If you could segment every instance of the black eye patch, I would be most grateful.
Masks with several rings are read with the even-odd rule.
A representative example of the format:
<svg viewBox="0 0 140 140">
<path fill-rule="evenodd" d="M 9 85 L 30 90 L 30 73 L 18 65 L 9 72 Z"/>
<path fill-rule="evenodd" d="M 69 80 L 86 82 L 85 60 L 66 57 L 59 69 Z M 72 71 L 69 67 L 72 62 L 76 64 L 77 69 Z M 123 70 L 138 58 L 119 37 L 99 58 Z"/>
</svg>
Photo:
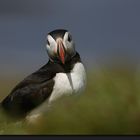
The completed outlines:
<svg viewBox="0 0 140 140">
<path fill-rule="evenodd" d="M 47 43 L 50 47 L 50 43 L 47 38 Z"/>
<path fill-rule="evenodd" d="M 71 42 L 72 40 L 72 38 L 70 34 L 68 36 L 68 41 Z"/>
</svg>

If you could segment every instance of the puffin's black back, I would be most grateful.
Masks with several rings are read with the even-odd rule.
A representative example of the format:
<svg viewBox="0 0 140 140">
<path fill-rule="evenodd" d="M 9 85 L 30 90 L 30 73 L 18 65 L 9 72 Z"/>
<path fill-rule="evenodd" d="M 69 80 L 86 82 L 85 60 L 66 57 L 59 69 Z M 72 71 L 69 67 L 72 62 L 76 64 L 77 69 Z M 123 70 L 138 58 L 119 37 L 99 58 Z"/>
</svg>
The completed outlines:
<svg viewBox="0 0 140 140">
<path fill-rule="evenodd" d="M 2 101 L 1 105 L 2 107 L 7 113 L 12 114 L 12 116 L 23 116 L 25 115 L 33 109 L 38 106 L 46 100 L 51 94 L 52 93 L 54 84 L 55 84 L 53 78 L 55 77 L 56 73 L 69 73 L 73 68 L 74 64 L 81 61 L 80 57 L 78 53 L 76 53 L 76 55 L 68 62 L 64 65 L 63 64 L 55 63 L 50 61 L 45 65 L 37 71 L 26 78 L 16 86 L 8 96 Z"/>
</svg>

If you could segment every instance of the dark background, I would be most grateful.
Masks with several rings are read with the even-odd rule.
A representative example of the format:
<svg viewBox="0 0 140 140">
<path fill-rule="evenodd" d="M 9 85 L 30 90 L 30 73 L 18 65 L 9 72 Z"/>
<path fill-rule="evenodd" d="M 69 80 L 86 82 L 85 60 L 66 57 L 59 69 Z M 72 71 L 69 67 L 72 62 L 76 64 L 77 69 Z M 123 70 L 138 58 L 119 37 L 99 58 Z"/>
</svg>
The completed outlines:
<svg viewBox="0 0 140 140">
<path fill-rule="evenodd" d="M 137 69 L 139 64 L 140 54 L 139 56 L 140 50 L 140 0 L 69 0 L 24 0 L 11 0 L 13 1 L 5 0 L 1 0 L 0 3 L 0 66 L 0 76 L 21 75 L 23 74 L 26 75 L 36 70 L 43 65 L 48 61 L 48 57 L 45 51 L 46 36 L 48 32 L 58 28 L 64 28 L 69 30 L 72 34 L 75 41 L 77 50 L 79 51 L 83 60 L 85 64 L 88 68 L 95 68 L 101 65 L 128 65 L 132 68 Z"/>
</svg>

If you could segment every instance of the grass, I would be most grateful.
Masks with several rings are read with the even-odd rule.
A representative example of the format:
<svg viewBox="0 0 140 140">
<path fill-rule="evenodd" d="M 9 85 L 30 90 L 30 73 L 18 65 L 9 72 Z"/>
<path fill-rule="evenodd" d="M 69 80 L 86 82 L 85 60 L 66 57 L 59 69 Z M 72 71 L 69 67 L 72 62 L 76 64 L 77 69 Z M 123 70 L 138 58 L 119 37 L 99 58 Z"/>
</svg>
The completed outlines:
<svg viewBox="0 0 140 140">
<path fill-rule="evenodd" d="M 81 134 L 86 135 L 90 134 L 95 135 L 107 134 L 111 135 L 124 134 L 131 135 L 140 134 L 140 76 L 140 72 L 137 76 L 135 72 L 128 69 L 124 69 L 120 68 L 116 70 L 112 69 L 104 68 L 88 72 L 88 82 L 86 90 L 82 95 L 78 96 L 69 97 L 65 97 L 56 102 L 48 112 L 35 124 L 30 125 L 25 123 L 24 121 L 16 122 L 16 123 L 11 121 L 7 122 L 5 117 L 1 112 L 0 121 L 0 134 L 35 134 L 33 135 L 46 134 L 60 135 L 67 134 Z M 12 85 L 14 86 L 20 78 L 15 78 L 10 81 L 8 80 L 4 82 L 2 80 L 3 85 L 0 90 L 7 95 L 7 91 L 10 91 Z M 1 94 L 1 99 L 6 95 Z"/>
</svg>

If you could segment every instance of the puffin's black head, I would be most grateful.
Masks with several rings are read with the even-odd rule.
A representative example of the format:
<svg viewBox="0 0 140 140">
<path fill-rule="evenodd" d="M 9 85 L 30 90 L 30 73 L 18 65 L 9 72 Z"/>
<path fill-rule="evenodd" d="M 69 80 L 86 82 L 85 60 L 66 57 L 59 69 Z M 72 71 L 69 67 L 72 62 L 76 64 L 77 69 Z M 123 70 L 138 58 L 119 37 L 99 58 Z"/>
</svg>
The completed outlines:
<svg viewBox="0 0 140 140">
<path fill-rule="evenodd" d="M 59 62 L 63 64 L 69 60 L 76 54 L 74 42 L 73 42 L 71 34 L 66 30 L 60 29 L 59 30 L 55 30 L 49 33 L 48 32 L 47 40 L 47 44 L 46 46 L 48 54 L 50 58 L 50 60 L 54 61 L 55 62 Z"/>
</svg>

